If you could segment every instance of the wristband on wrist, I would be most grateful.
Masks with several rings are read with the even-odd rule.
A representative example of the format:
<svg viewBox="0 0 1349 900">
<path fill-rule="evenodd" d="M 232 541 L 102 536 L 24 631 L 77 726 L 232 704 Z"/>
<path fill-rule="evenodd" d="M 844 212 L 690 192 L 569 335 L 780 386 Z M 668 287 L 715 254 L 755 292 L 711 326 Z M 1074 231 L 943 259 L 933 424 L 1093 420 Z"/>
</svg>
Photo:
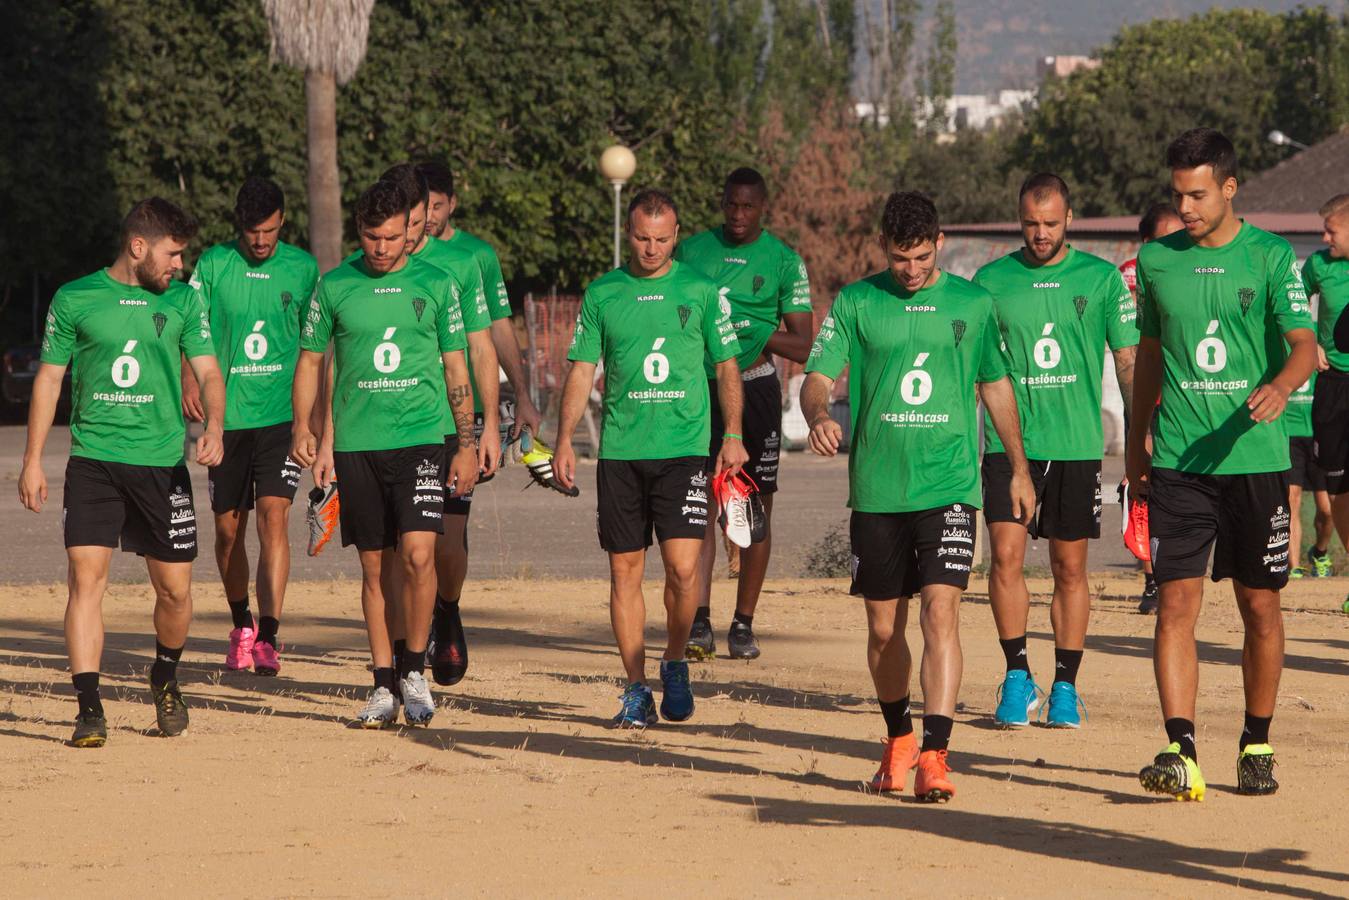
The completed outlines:
<svg viewBox="0 0 1349 900">
<path fill-rule="evenodd" d="M 728 432 L 723 434 L 723 440 L 728 439 L 734 439 L 743 441 L 742 435 Z"/>
</svg>

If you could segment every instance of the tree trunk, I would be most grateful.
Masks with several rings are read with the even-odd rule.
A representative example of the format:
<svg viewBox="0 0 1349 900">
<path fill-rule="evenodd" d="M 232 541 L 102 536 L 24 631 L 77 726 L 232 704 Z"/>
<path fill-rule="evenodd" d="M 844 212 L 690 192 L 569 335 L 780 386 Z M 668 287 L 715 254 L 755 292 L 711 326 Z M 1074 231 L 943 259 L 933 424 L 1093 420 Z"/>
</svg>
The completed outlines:
<svg viewBox="0 0 1349 900">
<path fill-rule="evenodd" d="M 336 105 L 336 84 L 333 74 L 307 70 L 305 77 L 307 117 L 308 183 L 310 247 L 322 273 L 337 266 L 341 259 L 343 225 L 339 176 L 337 162 Z"/>
</svg>

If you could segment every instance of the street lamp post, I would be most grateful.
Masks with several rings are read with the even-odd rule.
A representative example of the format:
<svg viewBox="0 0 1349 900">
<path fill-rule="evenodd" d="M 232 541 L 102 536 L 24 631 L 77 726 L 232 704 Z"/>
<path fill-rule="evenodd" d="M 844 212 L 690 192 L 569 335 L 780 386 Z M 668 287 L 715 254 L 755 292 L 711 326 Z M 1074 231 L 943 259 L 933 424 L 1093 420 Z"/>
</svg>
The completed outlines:
<svg viewBox="0 0 1349 900">
<path fill-rule="evenodd" d="M 613 185 L 614 203 L 613 264 L 615 269 L 621 265 L 621 238 L 622 224 L 621 195 L 623 187 L 635 172 L 636 164 L 635 156 L 630 149 L 622 145 L 613 145 L 604 150 L 599 161 L 600 174 Z"/>
</svg>

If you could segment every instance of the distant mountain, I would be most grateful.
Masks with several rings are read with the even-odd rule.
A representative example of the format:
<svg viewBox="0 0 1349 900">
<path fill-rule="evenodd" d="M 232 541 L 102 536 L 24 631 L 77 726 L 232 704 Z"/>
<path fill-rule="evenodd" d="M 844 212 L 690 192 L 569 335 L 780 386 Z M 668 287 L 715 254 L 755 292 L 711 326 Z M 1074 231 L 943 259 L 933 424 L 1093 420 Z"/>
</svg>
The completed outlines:
<svg viewBox="0 0 1349 900">
<path fill-rule="evenodd" d="M 1030 88 L 1036 85 L 1036 63 L 1040 57 L 1052 55 L 1089 55 L 1108 43 L 1123 25 L 1140 23 L 1156 18 L 1181 18 L 1213 8 L 1258 8 L 1276 12 L 1289 11 L 1297 7 L 1323 5 L 1342 13 L 1345 2 L 1316 3 L 1311 0 L 1264 0 L 1257 2 L 1234 0 L 1069 0 L 1060 3 L 1047 0 L 954 0 L 958 26 L 957 93 L 983 93 L 1005 88 Z M 915 52 L 920 59 L 925 54 L 921 37 Z M 918 35 L 927 35 L 927 21 L 919 24 Z M 926 0 L 925 7 L 930 11 L 934 0 Z"/>
</svg>

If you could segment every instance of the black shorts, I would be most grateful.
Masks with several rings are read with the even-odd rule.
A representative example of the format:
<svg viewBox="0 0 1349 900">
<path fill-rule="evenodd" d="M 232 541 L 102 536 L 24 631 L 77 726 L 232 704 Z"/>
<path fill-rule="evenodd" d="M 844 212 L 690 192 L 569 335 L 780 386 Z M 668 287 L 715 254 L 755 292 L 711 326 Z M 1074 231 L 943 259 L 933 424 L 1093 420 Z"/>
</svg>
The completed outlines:
<svg viewBox="0 0 1349 900">
<path fill-rule="evenodd" d="M 190 562 L 197 557 L 197 533 L 191 481 L 186 465 L 163 467 L 134 465 L 71 457 L 66 468 L 63 518 L 65 547 L 94 546 L 117 547 L 119 540 L 123 550 L 167 562 Z"/>
<path fill-rule="evenodd" d="M 1159 583 L 1205 575 L 1211 548 L 1217 543 L 1213 556 L 1212 579 L 1233 578 L 1250 588 L 1280 590 L 1287 584 L 1289 569 L 1289 541 L 1288 472 L 1223 475 L 1190 473 L 1154 467 L 1150 476 L 1149 527 L 1154 576 Z"/>
<path fill-rule="evenodd" d="M 743 443 L 749 458 L 742 470 L 758 485 L 760 493 L 768 494 L 777 492 L 782 421 L 782 401 L 781 386 L 774 367 L 771 372 L 743 381 L 744 403 L 742 414 Z M 711 405 L 711 436 L 707 471 L 716 471 L 716 458 L 720 451 L 725 427 L 718 399 L 716 380 L 709 382 Z"/>
<path fill-rule="evenodd" d="M 927 585 L 938 584 L 967 588 L 974 557 L 975 507 L 963 504 L 952 504 L 928 510 L 898 513 L 852 512 L 850 519 L 852 570 L 851 594 L 872 600 L 911 597 Z"/>
<path fill-rule="evenodd" d="M 254 508 L 256 498 L 268 496 L 281 497 L 293 502 L 301 475 L 301 467 L 289 455 L 292 432 L 291 422 L 256 428 L 224 431 L 224 457 L 220 464 L 209 469 L 208 486 L 212 511 L 217 514 L 238 510 L 242 511 Z"/>
<path fill-rule="evenodd" d="M 1298 486 L 1307 491 L 1327 491 L 1327 481 L 1325 473 L 1316 462 L 1314 458 L 1314 441 L 1313 437 L 1299 436 L 1290 438 L 1290 455 L 1291 465 L 1289 482 L 1291 486 Z"/>
<path fill-rule="evenodd" d="M 1314 458 L 1325 475 L 1325 489 L 1334 494 L 1349 492 L 1349 422 L 1349 374 L 1330 369 L 1319 374 L 1314 390 L 1312 413 L 1314 440 Z"/>
<path fill-rule="evenodd" d="M 1068 541 L 1099 538 L 1102 505 L 1100 460 L 1045 461 L 1031 459 L 1028 463 L 1036 495 L 1037 510 L 1030 523 L 1029 534 L 1033 539 L 1044 538 Z M 1010 498 L 1011 466 L 1006 453 L 987 453 L 982 462 L 984 513 L 987 523 L 1015 522 Z"/>
<path fill-rule="evenodd" d="M 704 538 L 709 520 L 711 480 L 705 469 L 705 458 L 699 456 L 651 460 L 599 460 L 597 472 L 598 535 L 601 548 L 612 553 L 624 553 L 645 549 L 651 545 L 653 528 L 657 541 L 681 538 Z"/>
<path fill-rule="evenodd" d="M 444 497 L 444 448 L 441 443 L 386 450 L 338 452 L 334 455 L 341 500 L 340 517 L 343 547 L 353 545 L 363 551 L 396 547 L 400 535 L 410 532 L 443 532 Z"/>
</svg>

